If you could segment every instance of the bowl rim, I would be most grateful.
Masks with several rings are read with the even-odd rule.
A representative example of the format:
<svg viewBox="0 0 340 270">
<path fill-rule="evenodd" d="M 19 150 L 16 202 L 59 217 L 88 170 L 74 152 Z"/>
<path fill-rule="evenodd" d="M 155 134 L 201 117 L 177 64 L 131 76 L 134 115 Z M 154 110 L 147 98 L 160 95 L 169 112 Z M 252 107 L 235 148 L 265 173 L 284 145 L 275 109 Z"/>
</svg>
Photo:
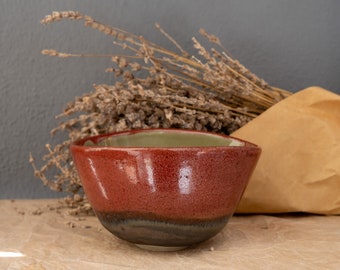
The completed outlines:
<svg viewBox="0 0 340 270">
<path fill-rule="evenodd" d="M 145 129 L 140 129 L 128 130 L 116 132 L 111 132 L 92 136 L 88 136 L 71 142 L 70 146 L 71 148 L 91 150 L 106 149 L 125 150 L 129 149 L 144 150 L 142 149 L 149 150 L 151 149 L 154 150 L 158 149 L 163 150 L 167 150 L 204 149 L 257 149 L 261 151 L 261 147 L 253 143 L 233 136 L 222 134 L 206 131 L 193 130 L 189 129 L 169 128 L 149 128 Z M 160 147 L 132 146 L 99 146 L 97 145 L 85 146 L 84 143 L 89 140 L 93 141 L 97 141 L 103 138 L 110 137 L 110 136 L 134 134 L 142 132 L 149 132 L 151 131 L 177 132 L 188 133 L 193 133 L 205 135 L 212 135 L 221 137 L 225 139 L 233 139 L 244 143 L 243 145 L 235 146 L 188 146 L 170 147 L 164 146 Z"/>
</svg>

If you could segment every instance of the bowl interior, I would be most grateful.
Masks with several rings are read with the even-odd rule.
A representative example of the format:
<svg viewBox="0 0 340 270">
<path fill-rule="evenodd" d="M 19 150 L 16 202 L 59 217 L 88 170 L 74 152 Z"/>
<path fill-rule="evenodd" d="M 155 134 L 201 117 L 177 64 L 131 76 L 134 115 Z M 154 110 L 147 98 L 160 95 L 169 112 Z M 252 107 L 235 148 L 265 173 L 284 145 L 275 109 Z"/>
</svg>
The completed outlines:
<svg viewBox="0 0 340 270">
<path fill-rule="evenodd" d="M 150 131 L 146 131 L 135 133 L 128 133 L 118 134 L 102 138 L 97 141 L 88 140 L 83 144 L 86 146 L 100 146 L 123 147 L 164 147 L 168 148 L 175 147 L 202 147 L 235 146 L 244 146 L 243 142 L 235 139 L 213 134 L 185 131 L 175 131 L 169 130 L 165 131 L 159 130 L 154 130 Z"/>
</svg>

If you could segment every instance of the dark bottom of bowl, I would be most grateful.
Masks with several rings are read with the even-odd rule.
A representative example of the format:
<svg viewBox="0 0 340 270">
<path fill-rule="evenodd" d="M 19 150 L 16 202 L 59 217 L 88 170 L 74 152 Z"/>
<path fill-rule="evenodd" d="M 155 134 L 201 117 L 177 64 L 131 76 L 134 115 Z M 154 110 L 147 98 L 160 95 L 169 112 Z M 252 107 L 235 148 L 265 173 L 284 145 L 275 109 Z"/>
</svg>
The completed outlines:
<svg viewBox="0 0 340 270">
<path fill-rule="evenodd" d="M 96 215 L 106 229 L 116 236 L 122 239 L 133 243 L 142 248 L 154 250 L 178 250 L 188 246 L 196 244 L 206 240 L 212 237 L 222 230 L 227 223 L 231 215 L 226 216 L 219 218 L 207 220 L 185 220 L 175 221 L 171 220 L 165 221 L 153 217 L 141 218 L 140 215 L 132 213 L 114 213 L 100 212 L 96 211 Z M 164 249 L 158 247 L 163 247 Z"/>
</svg>

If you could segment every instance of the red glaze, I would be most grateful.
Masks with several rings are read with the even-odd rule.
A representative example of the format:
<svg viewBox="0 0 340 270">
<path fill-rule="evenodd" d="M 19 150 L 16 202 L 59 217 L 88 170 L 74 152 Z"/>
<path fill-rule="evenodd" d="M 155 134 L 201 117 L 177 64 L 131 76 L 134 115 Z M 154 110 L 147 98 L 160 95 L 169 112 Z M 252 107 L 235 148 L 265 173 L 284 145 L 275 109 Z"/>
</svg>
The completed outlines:
<svg viewBox="0 0 340 270">
<path fill-rule="evenodd" d="M 261 151 L 259 147 L 243 140 L 245 146 L 221 147 L 192 147 L 172 148 L 112 147 L 82 146 L 89 138 L 77 141 L 71 145 L 72 155 L 86 194 L 93 208 L 98 211 L 107 212 L 131 212 L 140 213 L 144 216 L 149 213 L 169 219 L 207 219 L 216 218 L 232 214 L 238 204 L 259 157 Z M 91 138 L 92 142 L 97 142 L 100 138 L 115 135 L 112 133 Z M 131 131 L 126 133 L 144 132 L 142 131 Z M 198 132 L 196 131 L 186 131 L 180 130 L 180 132 Z"/>
</svg>

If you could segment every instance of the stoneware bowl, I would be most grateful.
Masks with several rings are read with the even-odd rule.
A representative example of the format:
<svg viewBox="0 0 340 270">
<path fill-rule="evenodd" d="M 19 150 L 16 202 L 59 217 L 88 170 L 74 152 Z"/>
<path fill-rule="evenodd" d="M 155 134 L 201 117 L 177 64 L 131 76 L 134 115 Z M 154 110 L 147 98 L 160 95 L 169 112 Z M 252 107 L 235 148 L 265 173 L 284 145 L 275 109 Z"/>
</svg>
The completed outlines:
<svg viewBox="0 0 340 270">
<path fill-rule="evenodd" d="M 179 130 L 180 129 L 150 129 L 107 134 L 83 139 L 73 143 L 70 149 L 86 195 L 96 215 L 105 228 L 118 237 L 146 249 L 163 251 L 178 250 L 204 241 L 212 237 L 224 228 L 239 202 L 260 155 L 261 149 L 253 144 L 236 138 L 204 132 Z"/>
</svg>

